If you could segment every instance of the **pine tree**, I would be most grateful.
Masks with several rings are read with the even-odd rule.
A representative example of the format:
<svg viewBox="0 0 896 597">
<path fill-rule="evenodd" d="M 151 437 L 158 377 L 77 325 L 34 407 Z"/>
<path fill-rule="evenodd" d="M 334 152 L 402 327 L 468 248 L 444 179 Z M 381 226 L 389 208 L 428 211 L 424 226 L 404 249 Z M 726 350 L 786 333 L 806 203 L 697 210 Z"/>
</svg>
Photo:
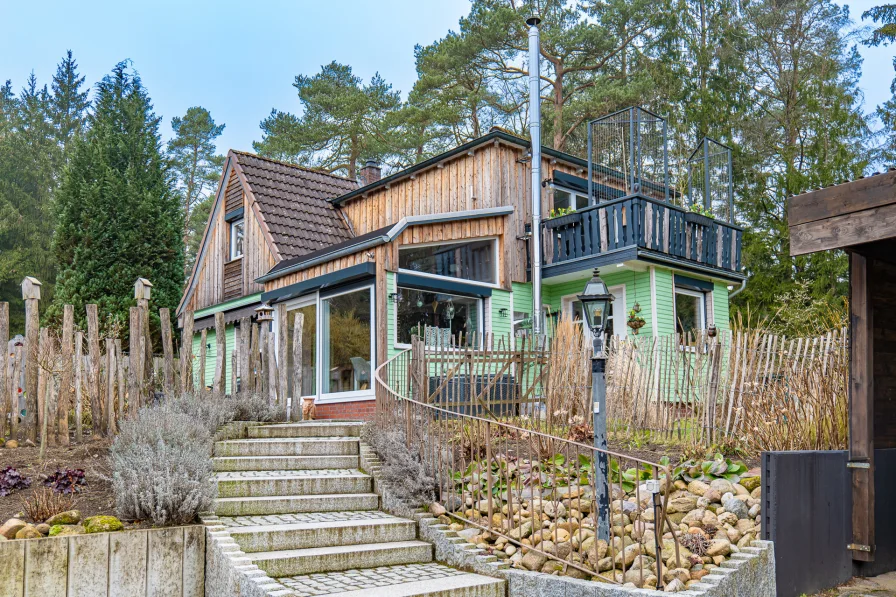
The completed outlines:
<svg viewBox="0 0 896 597">
<path fill-rule="evenodd" d="M 175 136 L 168 144 L 168 153 L 172 163 L 182 206 L 184 220 L 183 243 L 186 250 L 185 273 L 189 274 L 195 255 L 191 248 L 194 243 L 191 237 L 202 234 L 206 220 L 201 221 L 201 227 L 197 231 L 192 212 L 198 204 L 207 200 L 209 191 L 213 191 L 219 178 L 224 158 L 216 154 L 215 141 L 223 132 L 225 125 L 216 125 L 207 109 L 200 107 L 190 107 L 183 117 L 174 117 L 170 123 Z"/>
<path fill-rule="evenodd" d="M 52 94 L 50 102 L 50 117 L 55 127 L 57 141 L 61 145 L 64 160 L 68 157 L 68 150 L 73 138 L 81 133 L 84 125 L 89 104 L 87 88 L 82 91 L 85 78 L 77 73 L 77 63 L 72 55 L 72 51 L 68 50 L 66 55 L 59 64 L 52 83 Z"/>
<path fill-rule="evenodd" d="M 85 303 L 96 302 L 102 316 L 108 320 L 122 322 L 127 320 L 128 308 L 134 305 L 133 284 L 137 277 L 147 277 L 153 284 L 152 307 L 177 307 L 183 280 L 183 214 L 159 137 L 159 118 L 154 113 L 150 99 L 140 79 L 127 62 L 121 62 L 96 86 L 95 107 L 88 119 L 88 132 L 76 141 L 69 167 L 65 170 L 57 200 L 58 223 L 54 240 L 54 250 L 60 269 L 53 309 L 57 314 L 65 303 L 74 304 L 77 316 L 83 317 Z"/>
<path fill-rule="evenodd" d="M 261 123 L 263 141 L 253 143 L 255 150 L 264 155 L 297 162 L 301 164 L 343 174 L 354 179 L 361 160 L 372 158 L 382 159 L 400 145 L 387 125 L 387 117 L 401 107 L 400 96 L 377 73 L 366 86 L 360 77 L 353 75 L 351 67 L 334 62 L 323 67 L 320 73 L 313 76 L 298 75 L 293 83 L 303 107 L 302 116 L 297 116 L 274 109 L 269 117 Z"/>
</svg>

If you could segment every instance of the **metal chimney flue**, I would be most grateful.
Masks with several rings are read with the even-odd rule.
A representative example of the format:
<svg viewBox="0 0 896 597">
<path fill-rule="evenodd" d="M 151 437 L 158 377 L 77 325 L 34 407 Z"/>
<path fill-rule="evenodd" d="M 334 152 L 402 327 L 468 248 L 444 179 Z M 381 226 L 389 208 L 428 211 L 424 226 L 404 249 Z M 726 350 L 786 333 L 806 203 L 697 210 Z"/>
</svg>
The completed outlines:
<svg viewBox="0 0 896 597">
<path fill-rule="evenodd" d="M 531 146 L 531 184 L 532 206 L 532 233 L 530 245 L 531 250 L 533 307 L 532 316 L 532 329 L 535 336 L 543 334 L 542 317 L 541 279 L 542 275 L 541 194 L 541 122 L 540 95 L 540 32 L 538 26 L 542 20 L 536 15 L 532 15 L 525 21 L 529 27 L 529 123 Z"/>
</svg>

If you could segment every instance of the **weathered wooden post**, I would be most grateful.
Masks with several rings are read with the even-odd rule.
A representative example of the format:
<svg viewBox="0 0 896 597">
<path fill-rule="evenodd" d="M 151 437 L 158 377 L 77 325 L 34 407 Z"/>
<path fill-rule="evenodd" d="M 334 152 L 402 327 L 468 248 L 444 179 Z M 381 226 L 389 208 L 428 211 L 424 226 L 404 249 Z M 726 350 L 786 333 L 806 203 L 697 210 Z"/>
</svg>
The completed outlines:
<svg viewBox="0 0 896 597">
<path fill-rule="evenodd" d="M 75 398 L 75 424 L 76 442 L 83 442 L 82 415 L 82 401 L 83 381 L 82 377 L 83 361 L 83 333 L 79 331 L 75 333 L 74 358 L 74 376 Z"/>
<path fill-rule="evenodd" d="M 97 304 L 86 304 L 88 331 L 88 373 L 87 378 L 90 397 L 92 429 L 94 437 L 98 437 L 102 431 L 103 423 L 103 414 L 101 394 L 102 383 L 100 369 L 101 358 L 100 349 L 98 313 Z"/>
<path fill-rule="evenodd" d="M 207 328 L 202 330 L 201 329 L 200 338 L 199 372 L 198 376 L 199 378 L 199 393 L 201 394 L 205 393 L 207 387 L 206 382 L 206 370 L 207 350 L 208 346 L 207 339 Z"/>
<path fill-rule="evenodd" d="M 231 390 L 230 395 L 237 395 L 238 385 L 238 376 L 240 355 L 241 337 L 242 335 L 239 327 L 234 324 L 234 335 L 233 350 L 231 351 L 230 368 Z"/>
<path fill-rule="evenodd" d="M 145 343 L 141 342 L 142 336 L 142 313 L 140 307 L 130 307 L 129 312 L 129 326 L 130 330 L 129 343 L 128 400 L 129 416 L 135 416 L 142 404 L 143 365 L 145 361 L 143 349 Z"/>
<path fill-rule="evenodd" d="M 213 390 L 216 397 L 223 396 L 226 385 L 226 373 L 225 369 L 226 363 L 226 326 L 223 312 L 217 312 L 215 316 L 216 348 L 215 369 L 213 385 Z"/>
<path fill-rule="evenodd" d="M 278 392 L 279 400 L 283 402 L 282 407 L 287 412 L 289 408 L 288 401 L 289 369 L 288 371 L 289 355 L 288 347 L 289 345 L 288 324 L 287 319 L 288 315 L 284 305 L 280 305 L 279 310 L 277 340 L 278 374 Z"/>
<path fill-rule="evenodd" d="M 24 351 L 26 416 L 25 417 L 26 437 L 33 442 L 37 442 L 38 428 L 38 380 L 39 304 L 41 296 L 41 284 L 36 278 L 26 277 L 22 282 L 22 294 L 25 304 L 26 317 L 25 326 L 25 340 Z"/>
<path fill-rule="evenodd" d="M 248 316 L 240 319 L 240 340 L 239 385 L 240 393 L 251 393 L 252 389 L 252 382 L 250 350 L 251 343 L 252 327 L 251 320 Z"/>
<path fill-rule="evenodd" d="M 250 384 L 246 390 L 260 395 L 262 388 L 262 381 L 261 370 L 262 364 L 260 348 L 260 332 L 258 324 L 252 324 L 251 341 L 250 346 L 249 357 Z"/>
<path fill-rule="evenodd" d="M 9 394 L 7 385 L 9 360 L 8 342 L 9 340 L 9 306 L 7 302 L 0 302 L 0 354 L 3 354 L 2 365 L 0 368 L 0 437 L 5 437 L 7 415 L 11 405 L 9 399 Z M 15 411 L 13 407 L 11 411 L 14 417 Z"/>
<path fill-rule="evenodd" d="M 20 383 L 24 358 L 24 345 L 18 345 L 14 347 L 14 354 L 10 387 L 10 395 L 9 397 L 12 402 L 12 412 L 10 432 L 13 439 L 18 438 L 19 426 L 19 420 L 21 413 L 19 396 L 20 388 Z"/>
<path fill-rule="evenodd" d="M 117 378 L 117 360 L 115 348 L 114 339 L 110 338 L 105 338 L 106 354 L 106 421 L 107 433 L 111 435 L 117 432 L 116 425 L 115 390 Z"/>
<path fill-rule="evenodd" d="M 267 343 L 268 380 L 269 404 L 278 404 L 281 398 L 278 394 L 278 370 L 276 354 L 275 340 L 273 333 L 269 333 Z"/>
<path fill-rule="evenodd" d="M 167 397 L 174 393 L 173 346 L 170 313 L 169 308 L 160 308 L 159 313 L 160 318 L 164 366 L 164 390 Z"/>
<path fill-rule="evenodd" d="M 184 321 L 182 333 L 180 359 L 181 393 L 193 392 L 195 390 L 193 376 L 193 366 L 192 362 L 193 356 L 193 334 L 194 320 L 192 311 L 186 311 L 184 314 Z"/>
<path fill-rule="evenodd" d="M 40 443 L 39 460 L 43 462 L 48 436 L 48 431 L 53 391 L 53 362 L 55 357 L 53 349 L 53 343 L 50 337 L 48 328 L 44 327 L 40 329 L 39 346 L 40 360 L 43 361 L 39 374 L 38 390 L 39 398 L 39 405 Z"/>
<path fill-rule="evenodd" d="M 142 332 L 145 339 L 145 360 L 142 369 L 144 379 L 151 378 L 153 370 L 153 352 L 151 336 L 151 331 L 149 323 L 149 305 L 151 290 L 153 286 L 147 279 L 141 277 L 136 280 L 134 285 L 135 291 L 135 298 L 138 306 L 142 312 L 141 322 Z"/>
<path fill-rule="evenodd" d="M 121 339 L 114 340 L 117 363 L 118 406 L 117 416 L 118 420 L 123 419 L 125 408 L 126 384 L 125 377 L 125 361 Z"/>
<path fill-rule="evenodd" d="M 291 419 L 301 421 L 303 417 L 302 390 L 303 377 L 302 354 L 303 349 L 302 345 L 304 321 L 304 316 L 300 311 L 295 314 L 293 337 L 293 387 L 291 397 L 292 401 L 291 408 Z"/>
<path fill-rule="evenodd" d="M 73 354 L 74 316 L 74 306 L 64 304 L 63 326 L 60 351 L 62 368 L 58 400 L 57 419 L 57 440 L 60 445 L 69 445 L 69 430 L 68 417 L 72 402 Z"/>
</svg>

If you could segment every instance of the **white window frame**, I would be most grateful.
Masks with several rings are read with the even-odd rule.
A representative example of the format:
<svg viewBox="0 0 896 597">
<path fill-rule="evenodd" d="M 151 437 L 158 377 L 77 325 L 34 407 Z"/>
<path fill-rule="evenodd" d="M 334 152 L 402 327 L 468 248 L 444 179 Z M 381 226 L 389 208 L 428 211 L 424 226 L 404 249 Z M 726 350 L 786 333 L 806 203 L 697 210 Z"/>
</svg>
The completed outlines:
<svg viewBox="0 0 896 597">
<path fill-rule="evenodd" d="M 238 225 L 242 231 L 242 239 L 245 244 L 245 218 L 239 218 L 229 223 L 230 227 L 229 231 L 230 233 L 230 242 L 229 251 L 230 261 L 243 257 L 244 251 L 235 256 L 237 235 L 235 233 L 235 229 Z"/>
<path fill-rule="evenodd" d="M 275 344 L 276 350 L 279 351 L 279 335 L 286 326 L 286 322 L 281 320 L 281 312 L 284 317 L 290 310 L 315 304 L 316 331 L 315 338 L 315 368 L 316 372 L 315 387 L 315 394 L 311 396 L 302 396 L 302 399 L 313 398 L 316 404 L 338 403 L 370 400 L 375 398 L 375 389 L 373 375 L 377 366 L 376 351 L 376 296 L 374 284 L 361 285 L 321 297 L 320 291 L 285 302 L 283 309 L 276 309 Z M 327 299 L 367 289 L 371 296 L 371 330 L 370 334 L 371 350 L 371 387 L 367 390 L 323 393 L 323 355 L 324 337 L 323 330 L 324 320 L 322 303 Z"/>
<path fill-rule="evenodd" d="M 478 237 L 466 238 L 461 240 L 441 242 L 407 244 L 403 244 L 398 247 L 400 264 L 400 252 L 406 248 L 421 248 L 431 246 L 440 246 L 458 244 L 468 244 L 474 242 L 489 240 L 493 241 L 494 267 L 494 275 L 495 283 L 477 281 L 458 277 L 444 276 L 400 268 L 397 272 L 412 275 L 434 279 L 451 281 L 491 288 L 501 288 L 500 284 L 496 282 L 500 280 L 500 262 L 502 258 L 499 251 L 498 238 L 487 236 L 485 237 Z"/>
<path fill-rule="evenodd" d="M 484 317 L 486 312 L 485 307 L 485 298 L 480 296 L 474 296 L 458 294 L 430 289 L 429 290 L 398 286 L 396 282 L 395 292 L 399 293 L 401 289 L 410 290 L 418 290 L 422 292 L 431 292 L 464 298 L 469 298 L 477 301 L 478 319 L 481 323 L 483 333 L 490 332 L 490 329 L 486 329 L 486 322 Z M 393 342 L 393 348 L 398 349 L 407 349 L 412 348 L 410 344 L 398 342 L 398 310 L 400 307 L 400 303 L 393 303 L 394 307 L 392 315 L 392 320 L 394 333 L 392 338 Z M 453 350 L 453 348 L 449 348 L 446 350 Z"/>
<path fill-rule="evenodd" d="M 702 331 L 707 329 L 707 296 L 710 292 L 697 291 L 676 286 L 673 286 L 673 322 L 675 334 L 677 334 L 678 323 L 677 308 L 677 302 L 675 298 L 677 294 L 694 297 L 700 300 L 700 308 L 698 309 L 700 321 L 697 329 Z M 696 351 L 696 347 L 684 344 L 680 344 L 680 350 Z"/>
<path fill-rule="evenodd" d="M 568 193 L 573 197 L 581 197 L 585 199 L 587 204 L 586 207 L 590 207 L 591 203 L 587 199 L 587 195 L 564 186 L 555 183 L 553 186 L 552 191 L 556 192 L 557 191 Z M 552 194 L 551 203 L 551 209 L 557 209 L 553 206 L 554 202 L 554 198 Z M 574 205 L 571 206 L 572 211 L 576 211 L 577 207 Z M 577 203 L 577 198 L 576 200 L 572 203 Z"/>
<path fill-rule="evenodd" d="M 626 288 L 625 284 L 620 284 L 608 288 L 608 292 L 614 297 L 612 302 L 613 310 L 614 334 L 616 337 L 623 338 L 627 337 L 627 305 Z M 572 312 L 572 306 L 578 299 L 576 294 L 570 294 L 561 297 L 561 306 L 562 312 L 572 318 L 574 314 Z M 623 307 L 621 313 L 616 307 L 620 305 Z M 583 323 L 584 314 L 582 319 L 578 323 Z M 618 325 L 621 320 L 622 324 Z"/>
</svg>

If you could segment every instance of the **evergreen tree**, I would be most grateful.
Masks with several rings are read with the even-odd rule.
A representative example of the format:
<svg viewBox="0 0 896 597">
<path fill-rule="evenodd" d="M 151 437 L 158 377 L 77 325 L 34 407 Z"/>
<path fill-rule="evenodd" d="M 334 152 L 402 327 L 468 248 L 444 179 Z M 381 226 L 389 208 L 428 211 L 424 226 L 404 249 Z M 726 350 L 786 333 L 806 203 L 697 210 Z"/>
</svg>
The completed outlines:
<svg viewBox="0 0 896 597">
<path fill-rule="evenodd" d="M 56 131 L 56 138 L 62 149 L 63 156 L 66 160 L 68 156 L 68 150 L 73 138 L 81 133 L 85 122 L 89 103 L 88 96 L 89 92 L 86 88 L 82 90 L 86 77 L 79 76 L 77 69 L 77 62 L 73 59 L 72 51 L 68 50 L 66 55 L 59 64 L 52 83 L 52 93 L 49 110 L 51 119 Z"/>
<path fill-rule="evenodd" d="M 875 46 L 888 45 L 896 40 L 896 4 L 885 4 L 869 9 L 862 14 L 862 20 L 869 19 L 877 26 L 872 31 L 871 36 L 865 41 L 866 45 Z M 891 90 L 896 95 L 896 79 L 895 77 L 891 86 Z M 893 60 L 894 71 L 896 69 L 896 56 Z"/>
<path fill-rule="evenodd" d="M 134 305 L 133 284 L 138 277 L 146 277 L 154 284 L 152 317 L 159 307 L 176 308 L 181 292 L 183 277 L 183 215 L 167 161 L 162 152 L 158 129 L 160 120 L 154 113 L 150 99 L 139 77 L 126 62 L 120 62 L 96 87 L 93 113 L 88 118 L 88 132 L 76 141 L 69 167 L 65 170 L 57 200 L 58 223 L 54 240 L 55 253 L 60 269 L 53 309 L 57 315 L 65 303 L 74 304 L 76 316 L 83 318 L 85 303 L 97 302 L 101 315 L 108 321 L 126 322 L 129 307 Z"/>
<path fill-rule="evenodd" d="M 182 234 L 183 244 L 187 252 L 185 262 L 185 274 L 188 275 L 196 253 L 190 250 L 192 243 L 191 237 L 197 234 L 192 211 L 200 203 L 205 201 L 219 179 L 224 157 L 216 154 L 215 139 L 222 134 L 225 125 L 216 125 L 207 109 L 200 107 L 190 107 L 183 117 L 174 117 L 170 123 L 175 136 L 168 144 L 168 151 L 172 164 L 181 201 L 185 226 Z M 202 235 L 203 229 L 199 228 L 198 234 Z M 205 220 L 201 224 L 204 229 Z"/>
<path fill-rule="evenodd" d="M 401 98 L 377 73 L 366 86 L 360 77 L 353 75 L 351 67 L 334 62 L 323 67 L 320 73 L 310 77 L 302 75 L 296 77 L 294 84 L 303 108 L 301 117 L 274 109 L 261 124 L 263 141 L 253 143 L 255 150 L 266 156 L 288 160 L 355 178 L 360 161 L 371 158 L 382 159 L 400 145 L 388 125 L 388 116 L 401 108 Z"/>
</svg>

